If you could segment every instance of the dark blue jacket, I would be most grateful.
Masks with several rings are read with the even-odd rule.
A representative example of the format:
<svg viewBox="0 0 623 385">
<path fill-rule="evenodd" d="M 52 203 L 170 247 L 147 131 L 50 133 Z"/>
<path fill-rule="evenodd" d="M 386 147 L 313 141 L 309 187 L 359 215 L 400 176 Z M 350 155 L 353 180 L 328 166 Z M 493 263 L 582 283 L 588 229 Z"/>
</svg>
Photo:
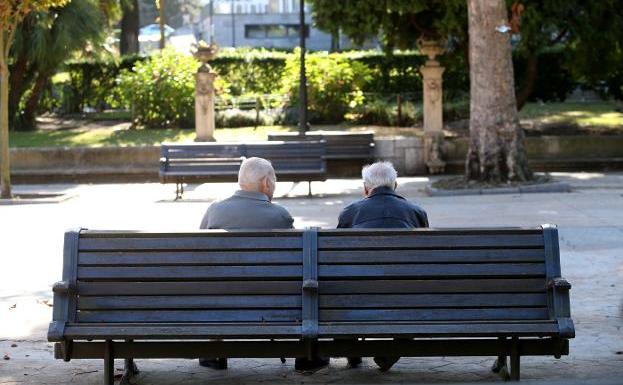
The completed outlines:
<svg viewBox="0 0 623 385">
<path fill-rule="evenodd" d="M 353 203 L 344 208 L 340 214 L 337 228 L 420 228 L 429 226 L 427 215 L 423 209 L 395 193 L 391 188 L 383 186 L 374 189 L 371 195 L 363 199 Z"/>
</svg>

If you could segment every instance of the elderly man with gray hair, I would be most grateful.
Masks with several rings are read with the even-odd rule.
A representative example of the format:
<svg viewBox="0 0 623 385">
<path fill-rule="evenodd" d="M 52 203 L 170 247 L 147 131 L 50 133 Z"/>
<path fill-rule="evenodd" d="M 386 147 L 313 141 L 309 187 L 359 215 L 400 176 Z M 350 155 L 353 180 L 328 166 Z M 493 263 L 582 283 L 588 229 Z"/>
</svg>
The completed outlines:
<svg viewBox="0 0 623 385">
<path fill-rule="evenodd" d="M 270 162 L 264 158 L 251 157 L 242 162 L 238 176 L 238 182 L 240 190 L 236 191 L 233 196 L 211 205 L 202 220 L 200 228 L 205 229 L 288 229 L 293 228 L 293 219 L 286 209 L 272 202 L 276 184 L 276 177 L 275 172 Z"/>
<path fill-rule="evenodd" d="M 393 166 L 390 162 L 377 162 L 363 168 L 362 173 L 365 198 L 349 205 L 339 214 L 338 228 L 409 228 L 428 227 L 428 220 L 426 212 L 418 206 L 410 202 L 395 192 L 397 185 L 397 173 Z"/>
<path fill-rule="evenodd" d="M 423 209 L 399 195 L 395 191 L 397 184 L 397 173 L 393 166 L 390 162 L 377 162 L 363 168 L 362 173 L 365 198 L 349 205 L 339 214 L 338 228 L 417 228 L 429 226 L 427 215 Z M 379 367 L 381 371 L 387 371 L 401 358 L 393 355 L 384 357 L 374 357 L 374 361 Z M 360 357 L 348 357 L 348 362 L 351 367 L 357 367 L 362 361 Z"/>
<path fill-rule="evenodd" d="M 270 162 L 264 158 L 251 157 L 243 161 L 239 170 L 238 177 L 239 190 L 235 192 L 233 196 L 210 205 L 201 222 L 200 229 L 289 229 L 293 228 L 293 219 L 287 210 L 283 207 L 273 203 L 272 200 L 276 185 L 276 177 L 275 172 Z M 201 366 L 209 367 L 215 369 L 227 369 L 227 358 L 200 358 L 199 362 Z"/>
</svg>

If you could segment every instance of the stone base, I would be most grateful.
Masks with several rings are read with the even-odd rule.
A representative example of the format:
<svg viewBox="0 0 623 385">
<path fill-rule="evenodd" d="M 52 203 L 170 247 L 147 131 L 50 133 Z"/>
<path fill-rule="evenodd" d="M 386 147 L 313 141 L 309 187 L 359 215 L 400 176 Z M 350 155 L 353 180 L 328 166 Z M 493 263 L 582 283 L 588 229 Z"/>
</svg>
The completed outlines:
<svg viewBox="0 0 623 385">
<path fill-rule="evenodd" d="M 204 138 L 198 138 L 198 137 L 193 141 L 198 142 L 215 142 L 216 140 L 216 139 L 212 137 Z"/>
<path fill-rule="evenodd" d="M 431 174 L 437 174 L 444 173 L 445 169 L 446 163 L 442 161 L 428 161 L 426 163 L 428 171 Z"/>
</svg>

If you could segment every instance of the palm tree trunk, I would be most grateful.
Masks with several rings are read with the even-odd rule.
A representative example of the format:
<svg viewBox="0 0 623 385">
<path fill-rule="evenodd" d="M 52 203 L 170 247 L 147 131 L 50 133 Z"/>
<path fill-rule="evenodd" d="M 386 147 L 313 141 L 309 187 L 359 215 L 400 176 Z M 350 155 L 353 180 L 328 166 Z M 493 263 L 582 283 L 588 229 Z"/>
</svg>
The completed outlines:
<svg viewBox="0 0 623 385">
<path fill-rule="evenodd" d="M 9 72 L 7 56 L 8 52 L 6 48 L 9 43 L 5 37 L 5 32 L 0 29 L 0 175 L 1 185 L 0 198 L 9 200 L 12 196 L 11 190 L 10 167 L 9 139 L 8 132 L 9 128 L 8 111 L 9 83 Z"/>
<path fill-rule="evenodd" d="M 23 115 L 22 126 L 23 130 L 27 131 L 36 129 L 36 113 L 39 106 L 40 99 L 45 86 L 49 79 L 49 75 L 46 73 L 39 73 L 35 81 L 33 88 L 29 97 L 25 105 Z"/>
<path fill-rule="evenodd" d="M 507 20 L 507 12 L 504 0 L 468 0 L 468 14 L 470 57 L 470 147 L 466 161 L 466 178 L 474 180 L 497 182 L 506 182 L 510 180 L 524 181 L 533 177 L 528 165 L 524 142 L 524 134 L 519 122 L 516 104 L 509 31 L 504 31 L 504 24 Z"/>
</svg>

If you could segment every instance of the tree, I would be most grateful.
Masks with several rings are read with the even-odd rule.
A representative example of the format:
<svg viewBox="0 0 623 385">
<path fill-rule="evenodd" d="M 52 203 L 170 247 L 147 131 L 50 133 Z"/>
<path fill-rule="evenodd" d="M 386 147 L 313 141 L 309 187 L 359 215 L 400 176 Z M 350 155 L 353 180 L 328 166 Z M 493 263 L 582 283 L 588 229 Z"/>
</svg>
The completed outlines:
<svg viewBox="0 0 623 385">
<path fill-rule="evenodd" d="M 524 143 L 524 134 L 519 122 L 516 105 L 508 14 L 504 0 L 468 0 L 469 48 L 470 70 L 470 146 L 466 162 L 466 178 L 476 180 L 498 182 L 505 182 L 513 180 L 524 181 L 531 178 L 532 174 L 528 166 Z"/>
<path fill-rule="evenodd" d="M 139 44 L 138 39 L 140 23 L 139 16 L 139 5 L 138 0 L 122 0 L 122 10 L 123 14 L 121 22 L 120 51 L 121 56 L 122 55 L 139 53 Z"/>
<path fill-rule="evenodd" d="M 530 96 L 538 76 L 539 55 L 549 50 L 556 49 L 565 54 L 565 67 L 570 68 L 576 78 L 582 78 L 589 84 L 595 84 L 604 79 L 621 67 L 621 34 L 623 30 L 623 8 L 618 0 L 586 1 L 582 0 L 548 1 L 525 0 L 521 2 L 516 0 L 512 8 L 515 12 L 521 6 L 520 27 L 517 31 L 518 41 L 515 47 L 516 54 L 526 59 L 525 73 L 521 74 L 524 79 L 517 91 L 518 108 L 521 109 Z"/>
<path fill-rule="evenodd" d="M 11 53 L 13 73 L 11 77 L 9 96 L 9 117 L 12 130 L 36 130 L 35 118 L 43 92 L 50 79 L 65 60 L 75 53 L 88 47 L 92 54 L 104 39 L 107 27 L 118 15 L 118 2 L 114 0 L 75 0 L 63 7 L 50 8 L 46 14 L 32 13 L 25 18 L 17 31 Z"/>
<path fill-rule="evenodd" d="M 17 29 L 27 15 L 33 12 L 45 12 L 51 7 L 64 5 L 70 0 L 3 0 L 0 3 L 0 163 L 1 185 L 0 198 L 12 198 L 10 172 L 10 158 L 8 138 L 9 122 L 8 116 L 9 88 L 10 74 L 8 65 L 9 59 L 9 54 Z"/>
<path fill-rule="evenodd" d="M 166 1 L 164 0 L 156 0 L 157 7 L 159 11 L 159 16 L 158 18 L 160 30 L 160 37 L 159 48 L 164 50 L 165 46 L 165 13 Z"/>
</svg>

